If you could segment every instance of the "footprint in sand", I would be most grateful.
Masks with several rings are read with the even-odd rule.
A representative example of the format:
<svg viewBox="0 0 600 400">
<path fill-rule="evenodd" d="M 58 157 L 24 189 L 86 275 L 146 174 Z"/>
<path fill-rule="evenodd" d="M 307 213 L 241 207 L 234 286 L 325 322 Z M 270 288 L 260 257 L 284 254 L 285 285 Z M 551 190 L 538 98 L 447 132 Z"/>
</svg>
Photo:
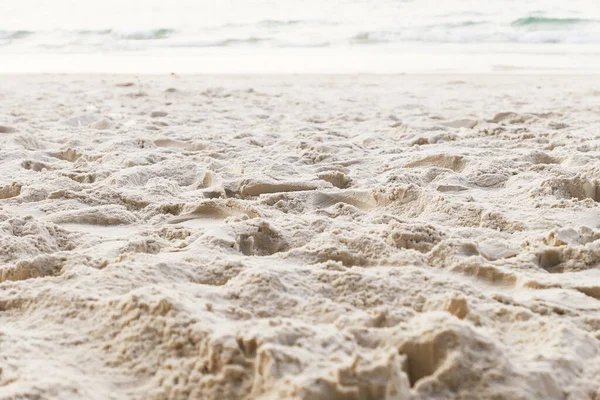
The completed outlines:
<svg viewBox="0 0 600 400">
<path fill-rule="evenodd" d="M 138 228 L 135 224 L 138 221 L 134 214 L 128 211 L 122 206 L 100 206 L 98 207 L 90 207 L 77 210 L 72 210 L 56 213 L 48 217 L 49 220 L 69 230 L 104 237 L 125 237 L 137 232 Z"/>
<path fill-rule="evenodd" d="M 15 133 L 19 131 L 16 128 L 9 126 L 0 125 L 0 133 L 3 134 Z"/>
<path fill-rule="evenodd" d="M 178 216 L 169 221 L 170 224 L 179 224 L 191 228 L 203 228 L 208 226 L 221 225 L 226 218 L 234 216 L 245 217 L 255 217 L 259 214 L 251 210 L 244 210 L 231 203 L 220 204 L 219 202 L 211 200 L 200 204 L 196 206 L 189 207 Z"/>
<path fill-rule="evenodd" d="M 314 194 L 313 199 L 313 205 L 317 208 L 326 208 L 339 203 L 344 203 L 349 204 L 359 209 L 366 210 L 375 208 L 377 206 L 377 202 L 370 191 L 346 190 L 347 191 L 333 192 L 319 192 Z"/>
<path fill-rule="evenodd" d="M 435 166 L 452 170 L 456 172 L 463 170 L 467 163 L 463 156 L 459 155 L 439 154 L 430 155 L 423 158 L 408 163 L 403 166 L 406 168 L 429 167 Z"/>
</svg>

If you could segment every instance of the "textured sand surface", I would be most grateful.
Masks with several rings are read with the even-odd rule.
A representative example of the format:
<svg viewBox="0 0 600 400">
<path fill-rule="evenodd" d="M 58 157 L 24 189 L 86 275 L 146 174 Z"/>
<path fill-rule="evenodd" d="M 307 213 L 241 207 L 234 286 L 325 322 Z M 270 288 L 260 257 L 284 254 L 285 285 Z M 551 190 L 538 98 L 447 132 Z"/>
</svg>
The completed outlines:
<svg viewBox="0 0 600 400">
<path fill-rule="evenodd" d="M 0 76 L 0 399 L 599 399 L 600 373 L 600 85 L 597 77 L 408 76 L 310 77 L 254 77 Z"/>
</svg>

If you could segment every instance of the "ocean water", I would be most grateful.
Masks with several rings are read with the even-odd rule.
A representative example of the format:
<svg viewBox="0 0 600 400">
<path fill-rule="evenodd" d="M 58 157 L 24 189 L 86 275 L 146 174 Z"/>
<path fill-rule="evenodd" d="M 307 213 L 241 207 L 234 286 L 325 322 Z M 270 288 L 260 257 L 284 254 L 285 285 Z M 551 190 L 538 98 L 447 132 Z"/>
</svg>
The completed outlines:
<svg viewBox="0 0 600 400">
<path fill-rule="evenodd" d="M 449 0 L 445 1 L 425 0 L 262 0 L 258 1 L 156 0 L 0 0 L 0 71 L 53 72 L 64 70 L 127 72 L 136 68 L 151 72 L 160 72 L 161 68 L 181 70 L 185 72 L 275 72 L 334 71 L 351 72 L 405 72 L 409 70 L 497 70 L 553 68 L 559 70 L 594 71 L 600 64 L 600 0 Z"/>
</svg>

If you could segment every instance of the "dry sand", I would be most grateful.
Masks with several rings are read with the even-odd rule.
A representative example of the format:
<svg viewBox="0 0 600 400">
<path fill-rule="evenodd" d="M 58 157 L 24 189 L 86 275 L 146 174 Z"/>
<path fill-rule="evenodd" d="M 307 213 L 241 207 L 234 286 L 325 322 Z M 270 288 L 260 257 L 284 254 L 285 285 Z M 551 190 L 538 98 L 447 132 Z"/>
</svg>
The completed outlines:
<svg viewBox="0 0 600 400">
<path fill-rule="evenodd" d="M 142 76 L 2 76 L 0 82 L 0 399 L 600 399 L 600 137 L 600 85 L 597 77 L 433 76 L 143 77 Z"/>
</svg>

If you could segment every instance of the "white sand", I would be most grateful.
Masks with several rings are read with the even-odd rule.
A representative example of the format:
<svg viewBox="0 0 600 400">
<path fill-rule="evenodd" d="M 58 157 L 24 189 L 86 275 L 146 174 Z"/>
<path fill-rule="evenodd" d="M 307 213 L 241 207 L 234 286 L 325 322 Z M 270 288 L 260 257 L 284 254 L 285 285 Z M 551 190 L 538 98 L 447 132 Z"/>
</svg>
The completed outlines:
<svg viewBox="0 0 600 400">
<path fill-rule="evenodd" d="M 0 83 L 0 399 L 492 399 L 600 399 L 600 211 L 600 82 L 597 77 L 407 76 L 311 77 L 115 77 L 73 76 L 2 76 Z"/>
</svg>

